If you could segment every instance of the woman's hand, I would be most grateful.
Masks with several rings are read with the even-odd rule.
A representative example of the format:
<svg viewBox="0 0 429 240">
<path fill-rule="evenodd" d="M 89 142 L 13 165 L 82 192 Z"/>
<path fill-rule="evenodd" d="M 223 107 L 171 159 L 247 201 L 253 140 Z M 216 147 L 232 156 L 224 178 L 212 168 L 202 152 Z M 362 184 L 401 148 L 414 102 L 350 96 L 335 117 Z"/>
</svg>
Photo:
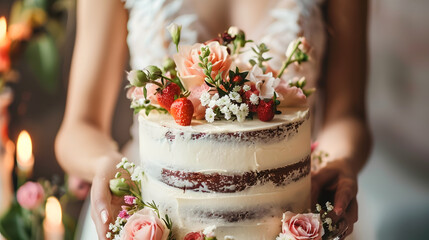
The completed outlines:
<svg viewBox="0 0 429 240">
<path fill-rule="evenodd" d="M 317 203 L 324 203 L 327 201 L 332 201 L 334 208 L 334 212 L 336 216 L 333 220 L 339 224 L 341 229 L 347 227 L 344 237 L 350 234 L 353 230 L 353 225 L 358 219 L 358 208 L 356 198 L 358 188 L 357 187 L 357 175 L 351 164 L 346 159 L 336 159 L 336 160 L 328 162 L 326 166 L 312 173 L 312 192 L 313 206 Z"/>
<path fill-rule="evenodd" d="M 100 239 L 106 239 L 106 234 L 108 230 L 109 223 L 114 222 L 114 216 L 117 216 L 123 203 L 123 198 L 118 197 L 113 195 L 110 190 L 109 185 L 110 179 L 114 178 L 115 173 L 117 172 L 116 165 L 121 159 L 121 154 L 114 154 L 112 155 L 100 157 L 97 161 L 97 166 L 99 167 L 95 171 L 95 175 L 92 182 L 91 195 L 91 216 L 96 226 L 98 237 Z"/>
</svg>

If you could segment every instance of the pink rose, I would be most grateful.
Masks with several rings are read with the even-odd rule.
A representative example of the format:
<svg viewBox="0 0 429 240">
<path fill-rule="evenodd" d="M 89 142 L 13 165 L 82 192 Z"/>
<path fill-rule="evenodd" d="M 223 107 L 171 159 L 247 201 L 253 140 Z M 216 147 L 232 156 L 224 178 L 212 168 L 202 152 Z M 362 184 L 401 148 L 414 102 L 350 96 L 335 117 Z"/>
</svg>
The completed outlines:
<svg viewBox="0 0 429 240">
<path fill-rule="evenodd" d="M 200 86 L 204 84 L 205 75 L 202 68 L 198 65 L 200 62 L 199 55 L 204 44 L 197 43 L 192 46 L 179 46 L 179 52 L 173 56 L 173 58 L 177 66 L 178 74 L 184 85 L 186 89 L 190 90 L 194 87 Z M 210 50 L 209 61 L 213 64 L 212 71 L 212 77 L 215 78 L 218 73 L 221 72 L 224 79 L 226 77 L 230 68 L 232 61 L 227 51 L 227 47 L 220 45 L 218 41 L 213 41 L 206 44 Z"/>
<path fill-rule="evenodd" d="M 68 179 L 68 189 L 76 198 L 80 200 L 84 200 L 87 196 L 89 192 L 91 187 L 90 183 L 86 182 L 83 180 L 75 176 L 71 175 L 70 175 Z"/>
<path fill-rule="evenodd" d="M 295 214 L 289 211 L 283 214 L 282 225 L 282 233 L 288 237 L 294 240 L 321 240 L 324 232 L 320 217 L 320 214 L 311 214 L 313 213 L 305 214 Z"/>
<path fill-rule="evenodd" d="M 204 240 L 204 234 L 203 236 L 202 232 L 190 232 L 192 233 L 188 233 L 184 238 L 184 240 Z"/>
<path fill-rule="evenodd" d="M 121 235 L 121 240 L 163 240 L 167 239 L 169 230 L 165 226 L 162 220 L 159 219 L 154 211 L 146 208 L 132 215 L 128 220 L 124 227 L 122 237 Z"/>
<path fill-rule="evenodd" d="M 17 200 L 18 202 L 23 208 L 31 210 L 36 208 L 40 206 L 44 200 L 45 193 L 43 188 L 39 183 L 35 182 L 27 182 L 18 189 L 17 194 Z"/>
</svg>

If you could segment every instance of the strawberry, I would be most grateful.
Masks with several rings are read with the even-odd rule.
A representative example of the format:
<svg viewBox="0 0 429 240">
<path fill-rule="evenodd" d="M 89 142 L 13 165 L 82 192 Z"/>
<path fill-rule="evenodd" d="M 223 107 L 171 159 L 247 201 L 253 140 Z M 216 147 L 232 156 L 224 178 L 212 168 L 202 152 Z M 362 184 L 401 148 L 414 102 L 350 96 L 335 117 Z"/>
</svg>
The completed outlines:
<svg viewBox="0 0 429 240">
<path fill-rule="evenodd" d="M 266 122 L 271 121 L 274 117 L 276 110 L 276 106 L 273 100 L 272 99 L 268 101 L 267 102 L 262 100 L 260 102 L 257 109 L 258 118 L 262 121 Z"/>
<path fill-rule="evenodd" d="M 181 91 L 180 87 L 176 84 L 175 83 L 171 83 L 161 90 L 157 92 L 156 97 L 157 100 L 159 105 L 169 111 L 170 111 L 170 108 L 175 99 L 175 96 L 179 96 L 181 92 Z"/>
<path fill-rule="evenodd" d="M 170 112 L 174 119 L 175 119 L 176 123 L 182 126 L 189 126 L 191 123 L 194 111 L 194 107 L 191 101 L 185 97 L 183 97 L 174 101 L 172 105 L 171 104 Z"/>
</svg>

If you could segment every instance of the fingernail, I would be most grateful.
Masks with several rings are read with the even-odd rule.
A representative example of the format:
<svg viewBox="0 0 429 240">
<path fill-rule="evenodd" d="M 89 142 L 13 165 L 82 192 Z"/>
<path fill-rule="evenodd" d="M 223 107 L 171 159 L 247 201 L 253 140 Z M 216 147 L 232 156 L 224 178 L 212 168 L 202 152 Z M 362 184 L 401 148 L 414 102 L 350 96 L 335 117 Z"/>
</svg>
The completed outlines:
<svg viewBox="0 0 429 240">
<path fill-rule="evenodd" d="M 106 210 L 103 210 L 101 213 L 101 217 L 102 221 L 104 224 L 107 223 L 108 219 L 108 214 Z"/>
</svg>

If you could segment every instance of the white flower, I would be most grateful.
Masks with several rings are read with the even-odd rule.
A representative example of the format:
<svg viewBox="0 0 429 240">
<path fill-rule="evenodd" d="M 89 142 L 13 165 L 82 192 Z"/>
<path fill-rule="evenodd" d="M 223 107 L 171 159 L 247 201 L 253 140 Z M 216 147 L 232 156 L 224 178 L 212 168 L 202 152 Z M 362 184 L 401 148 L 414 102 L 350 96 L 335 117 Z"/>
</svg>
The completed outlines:
<svg viewBox="0 0 429 240">
<path fill-rule="evenodd" d="M 229 97 L 227 96 L 223 96 L 223 97 L 219 99 L 216 101 L 216 105 L 220 107 L 225 106 L 229 106 L 231 103 L 231 101 Z"/>
<path fill-rule="evenodd" d="M 229 106 L 229 110 L 234 114 L 237 114 L 239 110 L 239 108 L 237 104 L 232 104 Z"/>
<path fill-rule="evenodd" d="M 208 105 L 210 101 L 210 96 L 209 92 L 205 92 L 201 94 L 200 99 L 201 105 L 204 106 Z"/>
<path fill-rule="evenodd" d="M 319 213 L 322 209 L 320 204 L 316 204 L 316 209 Z"/>
<path fill-rule="evenodd" d="M 230 110 L 228 106 L 225 106 L 220 109 L 221 113 L 225 114 L 230 112 Z"/>
<path fill-rule="evenodd" d="M 326 207 L 328 212 L 332 211 L 334 207 L 333 206 L 331 203 L 332 202 L 327 201 L 326 203 Z"/>
<path fill-rule="evenodd" d="M 227 236 L 224 237 L 224 240 L 235 240 L 235 237 L 227 235 Z"/>
<path fill-rule="evenodd" d="M 237 117 L 237 121 L 240 122 L 244 122 L 245 118 L 245 115 L 241 112 L 240 112 L 235 116 Z"/>
<path fill-rule="evenodd" d="M 238 92 L 242 89 L 241 88 L 240 86 L 236 86 L 231 90 L 234 92 Z"/>
<path fill-rule="evenodd" d="M 257 105 L 259 102 L 259 98 L 256 94 L 252 93 L 249 99 L 250 101 L 253 105 Z"/>
<path fill-rule="evenodd" d="M 111 232 L 107 232 L 106 234 L 106 238 L 110 239 L 112 235 L 112 233 Z"/>
<path fill-rule="evenodd" d="M 131 164 L 128 162 L 127 162 L 123 165 L 124 169 L 130 169 L 131 168 Z"/>
<path fill-rule="evenodd" d="M 209 108 L 212 108 L 216 106 L 217 102 L 217 100 L 210 100 L 209 104 L 208 105 Z"/>
<path fill-rule="evenodd" d="M 134 181 L 141 181 L 143 177 L 143 172 L 140 166 L 137 166 L 134 170 L 131 176 L 131 180 Z"/>
<path fill-rule="evenodd" d="M 240 30 L 239 28 L 235 26 L 231 26 L 228 30 L 228 34 L 232 36 L 230 37 L 234 37 L 239 34 Z"/>
<path fill-rule="evenodd" d="M 246 116 L 249 111 L 249 108 L 247 104 L 244 103 L 243 102 L 240 106 L 239 110 L 246 113 Z"/>
<path fill-rule="evenodd" d="M 249 85 L 244 85 L 243 88 L 244 91 L 248 91 L 252 89 L 251 88 Z"/>
<path fill-rule="evenodd" d="M 236 92 L 230 92 L 229 95 L 230 99 L 232 100 L 240 103 L 242 100 L 240 94 Z"/>
<path fill-rule="evenodd" d="M 262 99 L 269 99 L 273 98 L 275 90 L 275 88 L 279 85 L 280 81 L 280 79 L 273 77 L 273 73 L 271 72 L 264 74 L 262 69 L 256 65 L 249 71 L 249 79 L 250 81 L 255 83 L 255 87 L 259 92 L 259 97 Z"/>
<path fill-rule="evenodd" d="M 203 231 L 203 234 L 207 237 L 214 237 L 216 236 L 214 232 L 216 230 L 216 226 L 214 225 L 206 227 Z"/>
<path fill-rule="evenodd" d="M 212 96 L 212 100 L 216 100 L 219 99 L 219 95 L 220 94 L 216 93 Z"/>
<path fill-rule="evenodd" d="M 117 169 L 122 168 L 125 164 L 126 162 L 127 164 L 128 160 L 126 157 L 124 157 L 120 160 L 122 161 L 116 165 L 116 167 Z"/>
<path fill-rule="evenodd" d="M 231 112 L 228 112 L 224 113 L 224 118 L 227 120 L 231 119 Z"/>
<path fill-rule="evenodd" d="M 207 108 L 205 113 L 205 117 L 206 121 L 212 123 L 210 122 L 214 122 L 215 116 L 216 116 L 213 110 L 214 109 L 208 108 Z"/>
</svg>

